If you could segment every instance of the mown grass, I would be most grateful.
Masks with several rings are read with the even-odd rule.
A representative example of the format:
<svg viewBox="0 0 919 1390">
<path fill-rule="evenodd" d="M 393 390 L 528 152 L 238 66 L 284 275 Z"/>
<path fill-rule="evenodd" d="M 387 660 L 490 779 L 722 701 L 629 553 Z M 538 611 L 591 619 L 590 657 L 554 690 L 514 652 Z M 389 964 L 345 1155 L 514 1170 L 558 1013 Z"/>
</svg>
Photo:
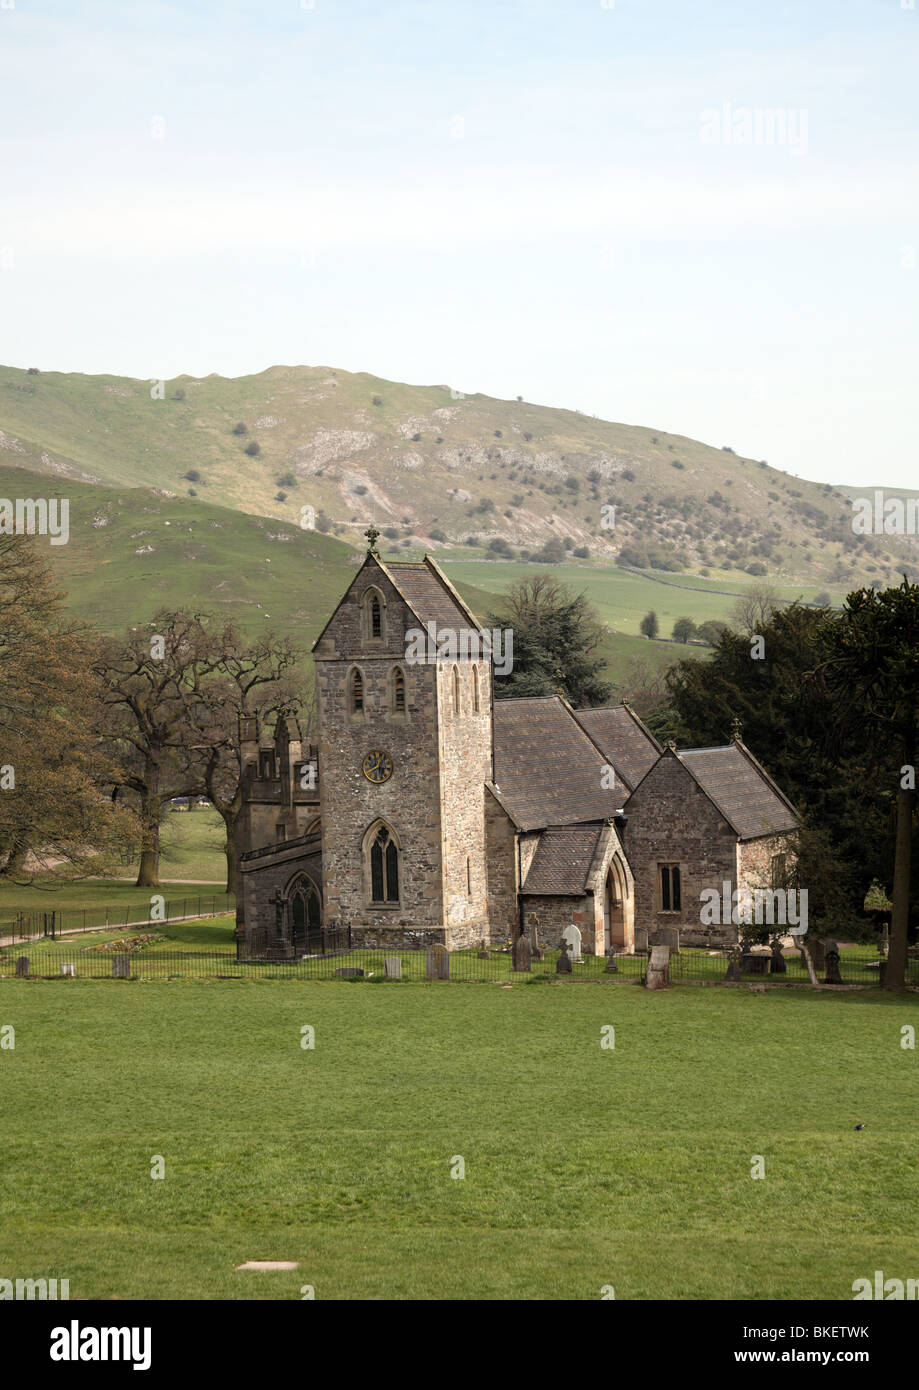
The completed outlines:
<svg viewBox="0 0 919 1390">
<path fill-rule="evenodd" d="M 876 1269 L 915 1276 L 915 1194 L 918 1128 L 916 1053 L 901 1048 L 901 1027 L 916 1020 L 915 998 L 683 989 L 654 995 L 637 988 L 378 989 L 293 983 L 5 984 L 0 1022 L 16 1026 L 15 1050 L 0 1051 L 4 1105 L 0 1276 L 69 1276 L 72 1297 L 295 1298 L 310 1284 L 319 1298 L 595 1298 L 611 1283 L 618 1298 L 851 1298 L 851 1281 Z M 301 1267 L 289 1274 L 235 1272 L 245 1259 L 294 1259 Z M 766 1179 L 750 1179 L 755 1154 L 765 1158 Z M 164 1180 L 149 1177 L 155 1154 L 166 1160 Z M 315 1029 L 315 1049 L 300 1047 L 304 1024 Z M 607 1025 L 615 1027 L 615 1049 L 600 1046 Z M 466 1178 L 451 1179 L 461 1156 Z"/>
</svg>

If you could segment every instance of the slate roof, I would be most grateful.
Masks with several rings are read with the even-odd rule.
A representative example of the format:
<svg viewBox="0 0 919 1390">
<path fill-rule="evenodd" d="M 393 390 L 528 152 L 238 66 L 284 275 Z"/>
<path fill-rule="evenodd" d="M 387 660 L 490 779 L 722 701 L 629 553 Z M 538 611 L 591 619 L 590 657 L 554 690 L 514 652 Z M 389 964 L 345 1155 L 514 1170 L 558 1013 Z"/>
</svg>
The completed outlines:
<svg viewBox="0 0 919 1390">
<path fill-rule="evenodd" d="M 495 700 L 494 705 L 494 783 L 502 801 L 520 828 L 526 830 L 608 818 L 623 804 L 629 788 L 604 789 L 601 780 L 608 761 L 581 727 L 569 706 L 558 696 Z"/>
<path fill-rule="evenodd" d="M 382 567 L 425 626 L 429 621 L 456 631 L 472 628 L 478 630 L 478 621 L 452 592 L 449 583 L 432 561 L 414 562 L 392 562 L 382 561 Z"/>
<path fill-rule="evenodd" d="M 583 894 L 603 827 L 601 822 L 583 825 L 550 827 L 543 831 L 521 891 L 527 894 L 577 896 Z"/>
<path fill-rule="evenodd" d="M 599 747 L 607 760 L 633 789 L 660 756 L 662 747 L 628 706 L 621 705 L 575 710 L 574 717 Z"/>
<path fill-rule="evenodd" d="M 796 828 L 800 821 L 792 805 L 745 746 L 736 740 L 729 746 L 681 751 L 677 755 L 732 826 L 741 839 L 751 839 Z"/>
<path fill-rule="evenodd" d="M 479 621 L 467 607 L 448 579 L 428 555 L 422 562 L 383 561 L 378 556 L 367 554 L 359 573 L 369 566 L 376 567 L 394 586 L 408 604 L 423 627 L 430 621 L 459 633 L 464 630 L 480 631 Z M 354 579 L 350 584 L 310 649 L 316 652 L 352 590 Z"/>
</svg>

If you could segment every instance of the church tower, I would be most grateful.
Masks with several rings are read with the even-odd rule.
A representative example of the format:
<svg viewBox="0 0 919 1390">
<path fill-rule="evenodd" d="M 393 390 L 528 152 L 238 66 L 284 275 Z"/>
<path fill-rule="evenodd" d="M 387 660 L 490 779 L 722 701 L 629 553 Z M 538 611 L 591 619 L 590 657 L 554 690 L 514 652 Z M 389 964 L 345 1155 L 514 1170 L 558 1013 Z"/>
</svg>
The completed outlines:
<svg viewBox="0 0 919 1390">
<path fill-rule="evenodd" d="M 313 648 L 317 681 L 325 926 L 351 928 L 353 944 L 402 946 L 441 943 L 452 949 L 489 937 L 485 850 L 485 783 L 492 778 L 492 659 L 477 621 L 434 562 L 383 562 L 375 550 L 376 532 L 371 528 L 366 559 Z"/>
</svg>

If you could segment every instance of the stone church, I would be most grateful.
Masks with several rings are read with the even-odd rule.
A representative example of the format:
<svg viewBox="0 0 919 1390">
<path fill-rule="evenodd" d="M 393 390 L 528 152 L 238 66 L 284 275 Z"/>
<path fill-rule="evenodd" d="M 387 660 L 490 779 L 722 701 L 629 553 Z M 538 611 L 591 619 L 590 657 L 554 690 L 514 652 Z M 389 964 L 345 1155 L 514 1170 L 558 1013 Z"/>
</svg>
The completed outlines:
<svg viewBox="0 0 919 1390">
<path fill-rule="evenodd" d="M 781 866 L 798 819 L 795 810 L 738 736 L 722 747 L 678 751 L 660 745 L 628 705 L 575 710 L 561 697 L 494 699 L 492 650 L 475 617 L 434 561 L 395 562 L 379 558 L 372 537 L 367 556 L 313 647 L 317 683 L 318 744 L 305 747 L 295 724 L 281 717 L 270 734 L 251 719 L 242 730 L 244 807 L 238 823 L 237 931 L 246 950 L 312 954 L 335 944 L 394 948 L 441 944 L 452 950 L 513 939 L 537 920 L 540 945 L 553 947 L 571 922 L 580 928 L 584 952 L 631 951 L 636 930 L 676 926 L 686 944 L 720 944 L 737 939 L 736 926 L 701 925 L 700 894 L 706 889 L 767 887 Z"/>
</svg>

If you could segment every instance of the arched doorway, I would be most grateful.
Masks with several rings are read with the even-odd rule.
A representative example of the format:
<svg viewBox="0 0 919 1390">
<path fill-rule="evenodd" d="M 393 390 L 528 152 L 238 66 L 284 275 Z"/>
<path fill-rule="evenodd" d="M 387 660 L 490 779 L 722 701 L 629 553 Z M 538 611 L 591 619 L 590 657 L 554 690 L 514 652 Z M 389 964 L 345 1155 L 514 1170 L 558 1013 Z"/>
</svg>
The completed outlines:
<svg viewBox="0 0 919 1390">
<path fill-rule="evenodd" d="M 604 941 L 606 952 L 613 948 L 623 949 L 626 945 L 625 898 L 627 890 L 625 881 L 620 867 L 615 859 L 611 863 L 606 877 L 603 900 L 604 918 Z"/>
<path fill-rule="evenodd" d="M 318 890 L 312 880 L 304 876 L 294 884 L 290 894 L 291 944 L 295 954 L 311 954 L 321 952 L 322 948 L 321 911 L 321 902 Z"/>
</svg>

